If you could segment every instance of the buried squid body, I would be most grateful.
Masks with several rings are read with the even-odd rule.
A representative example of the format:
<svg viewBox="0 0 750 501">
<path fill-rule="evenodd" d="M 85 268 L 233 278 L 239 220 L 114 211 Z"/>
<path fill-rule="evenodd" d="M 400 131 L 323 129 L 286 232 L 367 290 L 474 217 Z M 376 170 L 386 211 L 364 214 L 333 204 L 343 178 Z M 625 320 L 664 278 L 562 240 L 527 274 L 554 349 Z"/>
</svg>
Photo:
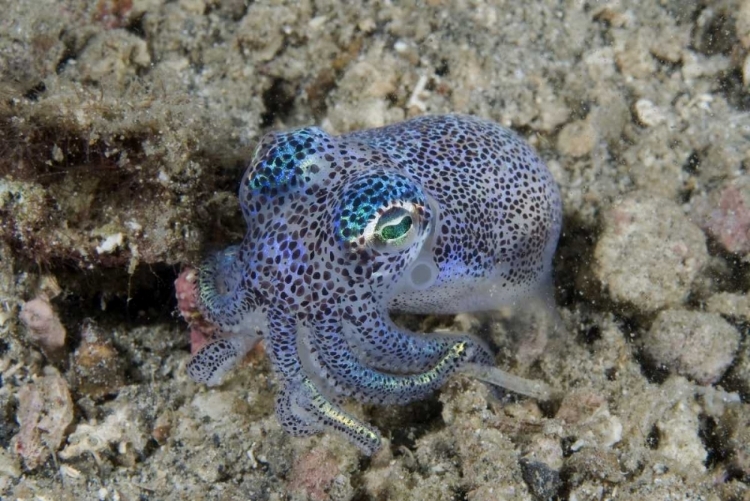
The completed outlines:
<svg viewBox="0 0 750 501">
<path fill-rule="evenodd" d="M 374 404 L 401 404 L 421 399 L 441 386 L 452 373 L 461 372 L 527 395 L 547 397 L 545 385 L 509 375 L 494 366 L 494 358 L 483 342 L 468 334 L 418 334 L 394 325 L 388 312 L 444 314 L 491 310 L 535 293 L 548 278 L 561 224 L 561 204 L 558 189 L 548 170 L 532 149 L 512 132 L 496 124 L 473 117 L 448 115 L 422 117 L 380 128 L 331 137 L 316 126 L 269 134 L 263 138 L 241 182 L 240 203 L 249 228 L 242 243 L 211 256 L 199 269 L 198 286 L 201 312 L 222 331 L 192 357 L 187 369 L 194 380 L 214 385 L 262 338 L 280 381 L 275 412 L 284 429 L 298 436 L 333 430 L 342 433 L 369 455 L 382 444 L 377 430 L 338 407 L 344 396 Z"/>
</svg>

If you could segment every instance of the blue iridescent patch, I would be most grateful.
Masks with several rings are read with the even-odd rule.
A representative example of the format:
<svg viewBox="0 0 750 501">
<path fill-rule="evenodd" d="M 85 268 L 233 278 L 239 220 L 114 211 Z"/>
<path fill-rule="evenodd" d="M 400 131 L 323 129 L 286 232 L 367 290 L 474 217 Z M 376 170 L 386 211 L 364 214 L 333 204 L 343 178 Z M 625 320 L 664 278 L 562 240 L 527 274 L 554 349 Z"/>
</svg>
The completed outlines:
<svg viewBox="0 0 750 501">
<path fill-rule="evenodd" d="M 367 225 L 379 209 L 395 202 L 409 202 L 416 205 L 426 205 L 426 199 L 422 189 L 410 179 L 400 174 L 381 170 L 379 171 L 371 172 L 353 181 L 347 188 L 338 210 L 335 225 L 336 237 L 342 242 L 352 242 L 362 235 Z"/>
<path fill-rule="evenodd" d="M 251 191 L 266 194 L 271 194 L 275 191 L 293 189 L 303 185 L 309 180 L 309 176 L 319 170 L 316 154 L 320 136 L 326 134 L 317 128 L 304 128 L 286 133 L 274 135 L 271 145 L 266 147 L 261 146 L 253 159 L 253 169 L 247 180 L 248 187 Z"/>
</svg>

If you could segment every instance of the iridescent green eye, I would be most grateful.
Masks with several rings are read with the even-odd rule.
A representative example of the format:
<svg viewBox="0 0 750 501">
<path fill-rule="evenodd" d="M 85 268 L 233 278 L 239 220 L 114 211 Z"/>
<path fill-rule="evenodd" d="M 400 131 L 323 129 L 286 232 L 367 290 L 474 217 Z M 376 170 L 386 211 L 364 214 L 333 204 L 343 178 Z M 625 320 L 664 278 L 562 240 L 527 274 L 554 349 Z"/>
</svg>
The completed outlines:
<svg viewBox="0 0 750 501">
<path fill-rule="evenodd" d="M 398 222 L 393 224 L 389 224 L 381 228 L 379 234 L 382 239 L 387 241 L 396 240 L 405 236 L 412 226 L 412 220 L 410 216 L 406 215 Z"/>
<path fill-rule="evenodd" d="M 408 238 L 413 232 L 414 221 L 411 213 L 406 208 L 400 207 L 393 207 L 381 216 L 377 222 L 374 229 L 374 236 L 376 241 L 381 244 L 390 245 L 400 245 L 411 239 Z"/>
</svg>

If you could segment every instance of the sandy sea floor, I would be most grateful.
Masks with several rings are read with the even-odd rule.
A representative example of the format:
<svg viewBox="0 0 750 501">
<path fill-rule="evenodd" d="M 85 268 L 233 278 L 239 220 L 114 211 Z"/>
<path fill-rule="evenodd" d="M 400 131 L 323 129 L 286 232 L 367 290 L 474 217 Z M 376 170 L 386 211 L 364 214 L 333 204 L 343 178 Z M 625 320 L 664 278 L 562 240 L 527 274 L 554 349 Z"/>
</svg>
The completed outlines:
<svg viewBox="0 0 750 501">
<path fill-rule="evenodd" d="M 355 500 L 750 500 L 750 0 L 472 1 L 373 2 L 202 0 L 0 0 L 0 498 L 11 500 L 143 500 L 150 499 Z M 472 113 L 514 128 L 538 150 L 562 188 L 565 227 L 554 267 L 560 327 L 534 308 L 473 316 L 398 319 L 412 328 L 469 330 L 485 337 L 498 352 L 498 364 L 516 375 L 543 380 L 563 392 L 561 398 L 542 403 L 522 398 L 499 400 L 485 385 L 456 376 L 434 398 L 404 407 L 348 406 L 380 429 L 388 440 L 383 452 L 366 459 L 346 441 L 332 434 L 299 440 L 282 432 L 272 412 L 276 382 L 266 356 L 256 352 L 217 390 L 190 382 L 185 371 L 190 349 L 187 325 L 177 316 L 173 282 L 182 267 L 196 264 L 206 252 L 241 240 L 244 230 L 236 195 L 238 181 L 258 140 L 266 131 L 316 123 L 333 134 L 383 125 L 414 116 L 449 112 Z"/>
</svg>

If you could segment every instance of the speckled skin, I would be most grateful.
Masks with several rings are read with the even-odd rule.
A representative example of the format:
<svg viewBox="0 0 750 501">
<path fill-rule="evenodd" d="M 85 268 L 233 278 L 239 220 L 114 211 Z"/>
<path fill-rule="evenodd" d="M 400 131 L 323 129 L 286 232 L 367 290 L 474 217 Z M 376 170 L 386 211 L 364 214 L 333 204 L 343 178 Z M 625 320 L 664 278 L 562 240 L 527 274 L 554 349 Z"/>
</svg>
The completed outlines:
<svg viewBox="0 0 750 501">
<path fill-rule="evenodd" d="M 262 140 L 242 181 L 239 198 L 249 229 L 242 243 L 211 257 L 200 269 L 199 284 L 203 313 L 224 331 L 192 358 L 187 369 L 194 380 L 214 384 L 261 338 L 281 381 L 275 410 L 284 429 L 299 436 L 331 429 L 343 433 L 369 455 L 380 447 L 379 432 L 338 407 L 343 396 L 380 404 L 401 404 L 425 397 L 465 364 L 493 365 L 493 356 L 482 342 L 467 334 L 416 334 L 396 326 L 389 317 L 391 311 L 442 314 L 489 310 L 530 295 L 548 278 L 561 224 L 561 205 L 558 189 L 550 173 L 530 147 L 506 128 L 471 116 L 426 116 L 390 126 L 333 137 L 314 127 L 269 134 Z"/>
</svg>

